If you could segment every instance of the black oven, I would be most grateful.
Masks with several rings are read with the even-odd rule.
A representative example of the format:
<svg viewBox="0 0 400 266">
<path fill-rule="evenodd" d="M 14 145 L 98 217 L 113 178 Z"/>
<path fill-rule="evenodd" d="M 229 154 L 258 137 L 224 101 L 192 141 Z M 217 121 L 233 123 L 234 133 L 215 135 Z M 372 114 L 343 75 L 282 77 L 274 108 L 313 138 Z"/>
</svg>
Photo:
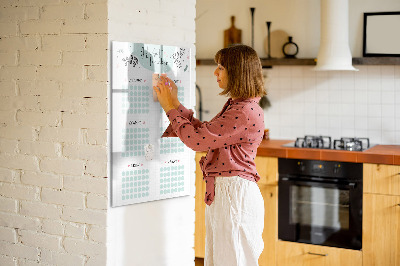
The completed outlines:
<svg viewBox="0 0 400 266">
<path fill-rule="evenodd" d="M 362 164 L 342 162 L 309 160 L 287 159 L 279 158 L 278 163 L 279 180 L 278 209 L 278 238 L 282 240 L 328 246 L 360 250 L 362 246 L 362 179 L 363 171 Z"/>
</svg>

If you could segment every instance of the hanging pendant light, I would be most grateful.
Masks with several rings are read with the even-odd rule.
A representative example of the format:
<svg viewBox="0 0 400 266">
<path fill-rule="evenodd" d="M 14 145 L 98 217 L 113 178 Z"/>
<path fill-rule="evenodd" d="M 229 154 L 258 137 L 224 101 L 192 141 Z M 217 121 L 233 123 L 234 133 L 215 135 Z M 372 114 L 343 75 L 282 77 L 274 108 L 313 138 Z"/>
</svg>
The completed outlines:
<svg viewBox="0 0 400 266">
<path fill-rule="evenodd" d="M 349 15 L 348 0 L 321 0 L 321 31 L 320 46 L 317 60 L 317 64 L 314 70 L 319 71 L 342 70 L 359 71 L 352 66 L 352 57 L 349 46 Z"/>
</svg>

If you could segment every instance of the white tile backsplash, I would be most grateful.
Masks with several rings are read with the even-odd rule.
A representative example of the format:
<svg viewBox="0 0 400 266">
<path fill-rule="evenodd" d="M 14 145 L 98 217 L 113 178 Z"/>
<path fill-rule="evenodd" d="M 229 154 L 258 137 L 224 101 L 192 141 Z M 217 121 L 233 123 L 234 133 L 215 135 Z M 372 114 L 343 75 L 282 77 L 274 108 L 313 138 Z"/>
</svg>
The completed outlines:
<svg viewBox="0 0 400 266">
<path fill-rule="evenodd" d="M 342 137 L 370 137 L 371 143 L 390 144 L 400 144 L 400 66 L 375 66 L 357 65 L 358 71 L 338 71 L 334 72 L 322 71 L 313 71 L 313 66 L 275 66 L 271 69 L 263 70 L 267 77 L 265 81 L 271 106 L 268 110 L 264 110 L 266 128 L 270 128 L 270 137 L 276 139 L 294 139 L 305 134 L 328 135 L 335 139 Z M 220 90 L 213 74 L 214 66 L 198 66 L 196 81 L 202 91 L 203 110 L 208 110 L 209 114 L 203 114 L 203 120 L 209 120 L 220 111 L 227 98 L 218 94 Z"/>
</svg>

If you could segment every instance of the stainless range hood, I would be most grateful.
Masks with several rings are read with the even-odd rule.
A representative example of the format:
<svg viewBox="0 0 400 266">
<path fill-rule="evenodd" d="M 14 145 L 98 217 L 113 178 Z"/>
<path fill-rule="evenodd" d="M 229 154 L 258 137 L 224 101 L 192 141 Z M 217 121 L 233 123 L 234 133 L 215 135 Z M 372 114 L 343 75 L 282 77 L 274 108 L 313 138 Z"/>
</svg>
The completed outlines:
<svg viewBox="0 0 400 266">
<path fill-rule="evenodd" d="M 349 46 L 349 13 L 348 0 L 321 0 L 321 31 L 320 46 L 317 60 L 317 64 L 314 70 L 319 71 L 344 70 L 359 71 L 352 66 L 352 57 Z"/>
</svg>

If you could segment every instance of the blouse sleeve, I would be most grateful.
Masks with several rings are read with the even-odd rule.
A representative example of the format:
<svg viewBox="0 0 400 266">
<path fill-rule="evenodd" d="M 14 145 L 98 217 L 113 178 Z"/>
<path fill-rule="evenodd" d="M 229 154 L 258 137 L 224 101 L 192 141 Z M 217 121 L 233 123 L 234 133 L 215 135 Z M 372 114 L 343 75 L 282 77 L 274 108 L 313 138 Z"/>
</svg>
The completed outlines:
<svg viewBox="0 0 400 266">
<path fill-rule="evenodd" d="M 182 104 L 180 104 L 177 110 L 180 115 L 185 118 L 189 120 L 192 124 L 196 128 L 201 125 L 202 122 L 193 116 L 193 114 L 194 112 L 190 109 L 185 108 Z M 161 137 L 177 137 L 177 136 L 172 128 L 171 122 Z"/>
<path fill-rule="evenodd" d="M 243 134 L 247 129 L 247 124 L 248 118 L 245 112 L 240 111 L 232 108 L 223 112 L 223 115 L 209 122 L 204 122 L 197 126 L 196 126 L 188 119 L 182 116 L 178 110 L 174 109 L 168 111 L 167 116 L 170 120 L 173 131 L 181 140 L 188 147 L 195 151 L 206 151 L 204 150 L 219 148 L 244 141 L 243 138 Z"/>
</svg>

